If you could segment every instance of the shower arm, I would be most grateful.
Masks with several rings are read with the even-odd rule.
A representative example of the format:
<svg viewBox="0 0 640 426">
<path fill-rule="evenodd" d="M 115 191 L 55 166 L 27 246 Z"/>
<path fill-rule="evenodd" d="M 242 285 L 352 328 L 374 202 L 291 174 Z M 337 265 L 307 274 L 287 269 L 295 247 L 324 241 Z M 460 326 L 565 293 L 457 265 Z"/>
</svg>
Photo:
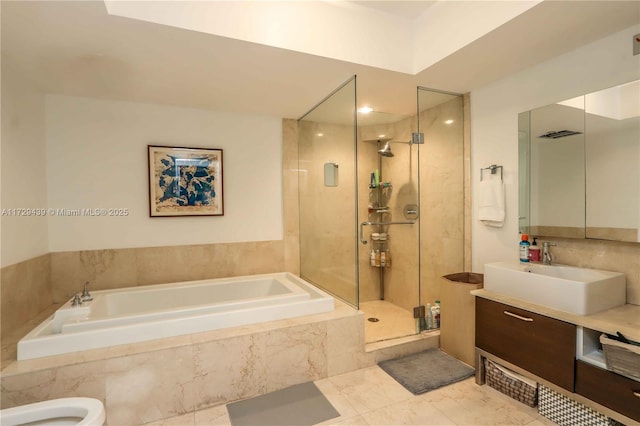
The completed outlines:
<svg viewBox="0 0 640 426">
<path fill-rule="evenodd" d="M 366 245 L 368 242 L 364 237 L 363 232 L 363 227 L 366 226 L 389 225 L 411 225 L 415 224 L 415 221 L 411 221 L 381 222 L 372 222 L 366 221 L 360 223 L 360 230 L 359 234 L 360 236 L 360 240 L 362 244 Z"/>
</svg>

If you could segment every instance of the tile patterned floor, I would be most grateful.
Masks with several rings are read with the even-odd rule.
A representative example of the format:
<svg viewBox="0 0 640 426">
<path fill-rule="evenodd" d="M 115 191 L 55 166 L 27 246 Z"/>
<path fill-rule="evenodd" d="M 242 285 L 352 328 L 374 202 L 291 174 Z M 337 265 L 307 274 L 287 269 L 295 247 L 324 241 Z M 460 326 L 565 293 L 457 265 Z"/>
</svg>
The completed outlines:
<svg viewBox="0 0 640 426">
<path fill-rule="evenodd" d="M 376 301 L 364 302 L 360 304 L 360 310 L 365 312 L 365 342 L 368 343 L 415 334 L 415 321 L 413 317 L 413 313 L 387 301 Z M 366 319 L 372 317 L 378 318 L 379 322 L 371 322 Z"/>
<path fill-rule="evenodd" d="M 514 400 L 487 386 L 478 386 L 472 378 L 417 396 L 408 391 L 378 367 L 374 366 L 314 382 L 341 415 L 335 418 L 319 424 L 323 426 L 344 425 L 354 426 L 439 425 L 516 425 L 543 426 L 556 424 L 539 415 L 536 410 Z M 148 424 L 145 426 L 230 426 L 226 406 L 223 405 Z"/>
</svg>

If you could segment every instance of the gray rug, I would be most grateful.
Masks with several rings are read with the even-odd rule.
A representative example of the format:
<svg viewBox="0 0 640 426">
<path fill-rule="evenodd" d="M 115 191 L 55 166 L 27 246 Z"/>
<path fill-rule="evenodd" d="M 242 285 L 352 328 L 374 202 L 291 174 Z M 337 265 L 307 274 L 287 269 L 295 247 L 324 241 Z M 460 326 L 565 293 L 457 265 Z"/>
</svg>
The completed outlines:
<svg viewBox="0 0 640 426">
<path fill-rule="evenodd" d="M 339 414 L 313 382 L 307 382 L 249 399 L 233 403 L 227 405 L 231 426 L 310 426 L 339 416 Z"/>
<path fill-rule="evenodd" d="M 396 359 L 381 362 L 379 366 L 407 389 L 415 395 L 421 394 L 464 379 L 471 376 L 476 372 L 473 368 L 437 349 L 433 349 Z"/>
</svg>

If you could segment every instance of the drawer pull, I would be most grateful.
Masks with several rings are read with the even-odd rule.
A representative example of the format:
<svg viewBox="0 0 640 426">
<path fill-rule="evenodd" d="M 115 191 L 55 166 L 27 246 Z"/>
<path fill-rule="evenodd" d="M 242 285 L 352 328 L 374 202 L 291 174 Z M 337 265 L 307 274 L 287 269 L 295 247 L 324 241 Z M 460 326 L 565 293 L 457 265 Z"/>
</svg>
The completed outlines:
<svg viewBox="0 0 640 426">
<path fill-rule="evenodd" d="M 640 398 L 640 392 L 636 391 L 633 391 L 633 395 L 636 397 Z"/>
<path fill-rule="evenodd" d="M 528 322 L 532 322 L 534 321 L 533 318 L 526 317 L 522 316 L 516 314 L 505 310 L 506 311 L 503 311 L 504 314 L 518 319 L 524 321 Z"/>
</svg>

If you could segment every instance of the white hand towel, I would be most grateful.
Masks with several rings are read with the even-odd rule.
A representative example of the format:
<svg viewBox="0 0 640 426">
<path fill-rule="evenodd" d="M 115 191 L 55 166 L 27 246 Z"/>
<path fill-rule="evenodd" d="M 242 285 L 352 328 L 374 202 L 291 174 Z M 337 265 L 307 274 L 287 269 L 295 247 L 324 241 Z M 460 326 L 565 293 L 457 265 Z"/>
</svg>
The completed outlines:
<svg viewBox="0 0 640 426">
<path fill-rule="evenodd" d="M 478 216 L 480 221 L 487 226 L 498 227 L 503 227 L 505 216 L 505 200 L 504 185 L 501 180 L 496 179 L 494 180 L 485 180 L 480 182 L 479 191 L 479 209 Z"/>
</svg>

